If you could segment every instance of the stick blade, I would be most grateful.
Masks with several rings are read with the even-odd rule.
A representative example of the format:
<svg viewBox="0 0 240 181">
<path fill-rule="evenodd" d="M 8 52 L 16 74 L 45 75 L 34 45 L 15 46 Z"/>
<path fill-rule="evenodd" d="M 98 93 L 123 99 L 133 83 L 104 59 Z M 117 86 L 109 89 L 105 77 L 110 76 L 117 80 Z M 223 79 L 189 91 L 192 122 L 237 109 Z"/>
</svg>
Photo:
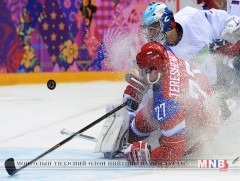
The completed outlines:
<svg viewBox="0 0 240 181">
<path fill-rule="evenodd" d="M 14 159 L 12 158 L 10 158 L 6 160 L 5 163 L 5 168 L 8 174 L 10 175 L 14 175 L 15 174 L 17 169 L 16 170 Z"/>
</svg>

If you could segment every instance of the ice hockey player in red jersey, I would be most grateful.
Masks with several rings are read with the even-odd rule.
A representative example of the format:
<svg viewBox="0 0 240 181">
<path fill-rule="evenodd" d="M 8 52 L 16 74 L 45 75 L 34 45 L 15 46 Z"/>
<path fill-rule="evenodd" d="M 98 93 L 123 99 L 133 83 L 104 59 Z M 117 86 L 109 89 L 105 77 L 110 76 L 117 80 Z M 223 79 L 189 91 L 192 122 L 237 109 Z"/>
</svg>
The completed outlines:
<svg viewBox="0 0 240 181">
<path fill-rule="evenodd" d="M 201 129 L 213 134 L 217 129 L 219 114 L 219 109 L 213 98 L 213 94 L 211 86 L 208 82 L 207 78 L 203 75 L 199 69 L 195 69 L 189 62 L 177 58 L 173 53 L 157 42 L 153 41 L 146 44 L 142 47 L 140 52 L 136 55 L 136 63 L 140 70 L 140 75 L 137 79 L 134 75 L 127 80 L 129 84 L 126 88 L 123 95 L 124 99 L 127 103 L 126 107 L 129 111 L 130 115 L 129 138 L 129 144 L 123 148 L 128 161 L 136 162 L 180 161 L 190 145 L 191 139 L 199 138 L 203 132 L 199 132 Z M 158 138 L 159 143 L 155 148 L 151 147 L 143 140 L 148 137 L 150 133 L 159 128 L 161 133 Z"/>
</svg>

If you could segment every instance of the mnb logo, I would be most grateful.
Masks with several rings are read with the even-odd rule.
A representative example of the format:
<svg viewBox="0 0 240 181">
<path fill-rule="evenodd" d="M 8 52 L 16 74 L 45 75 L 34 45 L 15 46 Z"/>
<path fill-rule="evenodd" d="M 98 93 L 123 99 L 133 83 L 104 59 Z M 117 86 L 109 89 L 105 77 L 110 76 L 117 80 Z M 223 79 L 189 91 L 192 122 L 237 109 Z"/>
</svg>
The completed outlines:
<svg viewBox="0 0 240 181">
<path fill-rule="evenodd" d="M 228 167 L 227 160 L 198 160 L 198 168 L 219 168 L 221 172 L 222 171 L 227 171 L 228 169 Z"/>
</svg>

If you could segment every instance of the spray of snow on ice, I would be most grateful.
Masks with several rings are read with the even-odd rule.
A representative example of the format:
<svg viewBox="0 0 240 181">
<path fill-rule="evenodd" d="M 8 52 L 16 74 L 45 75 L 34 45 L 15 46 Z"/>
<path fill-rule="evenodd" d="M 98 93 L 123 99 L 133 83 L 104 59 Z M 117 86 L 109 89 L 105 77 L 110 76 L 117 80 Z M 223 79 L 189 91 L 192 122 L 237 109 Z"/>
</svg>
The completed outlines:
<svg viewBox="0 0 240 181">
<path fill-rule="evenodd" d="M 119 31 L 115 29 L 108 29 L 104 34 L 103 42 L 104 42 L 107 60 L 108 61 L 108 65 L 111 70 L 120 71 L 126 71 L 133 70 L 134 65 L 134 61 L 137 53 L 140 49 L 143 44 L 143 42 L 140 37 L 136 33 L 126 32 Z"/>
</svg>

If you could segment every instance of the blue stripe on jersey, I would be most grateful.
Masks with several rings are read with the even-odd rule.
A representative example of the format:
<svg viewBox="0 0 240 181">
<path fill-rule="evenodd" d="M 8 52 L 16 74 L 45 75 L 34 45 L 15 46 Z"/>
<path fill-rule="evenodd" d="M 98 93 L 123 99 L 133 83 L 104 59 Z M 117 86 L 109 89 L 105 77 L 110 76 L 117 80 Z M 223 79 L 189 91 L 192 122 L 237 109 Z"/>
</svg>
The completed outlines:
<svg viewBox="0 0 240 181">
<path fill-rule="evenodd" d="M 171 118 L 179 111 L 181 107 L 179 103 L 176 101 L 172 99 L 164 99 L 163 97 L 162 88 L 160 85 L 159 88 L 157 90 L 153 91 L 154 102 L 153 106 L 153 110 L 154 118 L 159 122 L 157 123 L 161 123 L 165 121 L 166 121 Z"/>
<path fill-rule="evenodd" d="M 164 45 L 165 49 L 172 52 L 173 53 L 172 49 L 168 46 Z"/>
</svg>

